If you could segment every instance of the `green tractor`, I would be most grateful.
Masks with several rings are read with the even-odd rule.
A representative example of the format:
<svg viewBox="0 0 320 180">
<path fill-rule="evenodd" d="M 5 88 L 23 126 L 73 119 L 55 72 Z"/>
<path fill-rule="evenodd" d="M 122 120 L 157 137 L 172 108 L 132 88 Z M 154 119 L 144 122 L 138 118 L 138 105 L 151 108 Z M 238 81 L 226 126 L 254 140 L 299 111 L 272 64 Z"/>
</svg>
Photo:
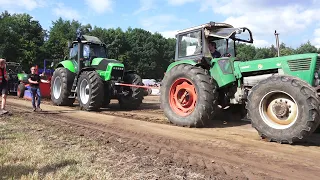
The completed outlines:
<svg viewBox="0 0 320 180">
<path fill-rule="evenodd" d="M 200 127 L 204 125 L 220 112 L 218 108 L 237 106 L 243 107 L 245 114 L 262 138 L 281 143 L 294 143 L 307 137 L 315 131 L 320 124 L 319 109 L 319 99 L 318 92 L 320 81 L 320 56 L 315 53 L 310 53 L 246 61 L 236 58 L 236 42 L 253 43 L 252 34 L 248 28 L 235 28 L 231 25 L 224 23 L 217 23 L 212 22 L 180 31 L 176 35 L 177 40 L 176 47 L 175 62 L 169 65 L 162 82 L 161 93 L 161 106 L 170 122 L 179 126 Z M 210 42 L 215 42 L 217 49 L 222 56 L 214 59 L 209 49 Z"/>
<path fill-rule="evenodd" d="M 89 111 L 99 110 L 102 107 L 107 107 L 109 104 L 111 99 L 118 99 L 121 108 L 126 109 L 137 109 L 141 104 L 143 99 L 144 91 L 142 87 L 142 78 L 133 71 L 125 71 L 124 64 L 114 59 L 107 59 L 107 45 L 101 42 L 99 38 L 93 36 L 83 35 L 78 35 L 77 41 L 68 42 L 68 46 L 70 50 L 69 58 L 67 57 L 57 65 L 51 80 L 51 98 L 54 104 L 60 106 L 72 106 L 77 98 L 81 109 Z"/>
</svg>

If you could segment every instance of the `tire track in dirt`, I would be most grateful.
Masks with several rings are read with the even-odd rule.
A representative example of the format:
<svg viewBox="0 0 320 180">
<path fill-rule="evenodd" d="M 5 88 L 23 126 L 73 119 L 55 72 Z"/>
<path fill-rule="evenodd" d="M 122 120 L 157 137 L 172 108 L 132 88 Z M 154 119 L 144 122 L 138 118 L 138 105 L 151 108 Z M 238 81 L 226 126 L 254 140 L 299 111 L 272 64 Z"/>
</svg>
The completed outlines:
<svg viewBox="0 0 320 180">
<path fill-rule="evenodd" d="M 163 114 L 163 112 L 160 108 L 159 104 L 158 103 L 154 101 L 150 101 L 144 102 L 138 110 L 126 111 L 120 109 L 119 106 L 115 100 L 112 100 L 109 108 L 103 108 L 102 107 L 100 111 L 93 112 L 96 113 L 110 115 L 119 117 L 135 119 L 136 120 L 141 120 L 149 122 L 153 122 L 161 124 L 171 124 Z M 49 105 L 53 105 L 50 99 L 45 98 L 40 102 L 43 104 Z M 67 107 L 76 110 L 80 110 L 80 109 L 77 103 L 74 103 L 74 106 L 69 106 Z M 10 96 L 10 98 L 18 100 L 24 100 L 15 96 Z"/>
<path fill-rule="evenodd" d="M 154 134 L 127 128 L 125 124 L 122 125 L 117 121 L 109 123 L 103 123 L 98 120 L 87 120 L 70 118 L 71 116 L 67 119 L 62 115 L 54 115 L 54 120 L 66 125 L 71 130 L 75 128 L 85 132 L 90 137 L 94 137 L 101 132 L 107 138 L 107 142 L 114 142 L 121 138 L 121 148 L 124 151 L 137 151 L 133 149 L 139 149 L 137 153 L 147 153 L 156 154 L 169 163 L 174 163 L 181 167 L 190 168 L 196 171 L 200 171 L 209 176 L 215 174 L 220 175 L 224 175 L 229 178 L 234 177 L 242 179 L 246 179 L 250 177 L 255 177 L 252 179 L 263 179 L 282 178 L 299 179 L 304 178 L 308 175 L 304 175 L 300 172 L 308 172 L 310 177 L 311 178 L 315 178 L 318 170 L 318 168 L 308 168 L 308 164 L 301 166 L 295 162 L 281 162 L 281 157 L 279 161 L 275 161 L 277 157 L 270 160 L 266 157 L 261 157 L 261 154 L 252 154 L 243 152 L 241 145 L 229 147 L 222 141 L 217 140 L 206 143 L 200 141 L 196 142 L 192 140 L 188 141 L 183 141 L 178 138 L 170 138 L 166 136 L 159 136 L 159 134 Z M 293 172 L 280 167 L 291 167 L 302 170 Z M 46 114 L 36 114 L 43 118 L 48 117 Z M 21 106 L 17 110 L 26 111 L 25 107 Z M 262 163 L 264 167 L 260 167 Z"/>
<path fill-rule="evenodd" d="M 105 141 L 105 143 L 109 143 L 118 144 L 117 149 L 118 147 L 119 152 L 131 152 L 137 154 L 149 154 L 159 156 L 161 160 L 166 162 L 166 164 L 174 164 L 179 167 L 192 169 L 190 170 L 204 174 L 205 174 L 207 178 L 230 179 L 271 179 L 267 175 L 261 172 L 253 172 L 249 170 L 242 170 L 232 164 L 219 162 L 207 157 L 207 154 L 200 154 L 196 150 L 190 151 L 185 149 L 186 146 L 182 142 L 152 135 L 146 136 L 140 133 L 131 131 L 125 131 L 117 126 L 102 125 L 98 123 L 92 123 L 76 119 L 72 119 L 70 118 L 66 119 L 58 115 L 49 118 L 44 114 L 37 114 L 38 118 L 48 121 L 54 122 L 61 126 L 61 130 L 65 131 L 68 133 L 76 133 L 81 136 L 92 137 L 96 137 L 101 141 Z M 27 112 L 29 117 L 30 116 L 29 112 L 25 108 L 16 106 L 11 108 L 26 114 Z M 186 147 L 196 146 L 194 144 L 190 143 Z"/>
</svg>

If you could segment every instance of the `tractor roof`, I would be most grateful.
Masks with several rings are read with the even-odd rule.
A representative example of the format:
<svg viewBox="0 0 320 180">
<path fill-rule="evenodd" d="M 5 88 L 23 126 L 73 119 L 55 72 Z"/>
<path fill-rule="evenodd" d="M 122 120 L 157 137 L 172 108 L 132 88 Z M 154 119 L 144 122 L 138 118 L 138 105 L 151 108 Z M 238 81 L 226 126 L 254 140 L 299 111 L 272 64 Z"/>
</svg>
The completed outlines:
<svg viewBox="0 0 320 180">
<path fill-rule="evenodd" d="M 94 36 L 84 35 L 82 35 L 81 38 L 81 42 L 84 43 L 89 43 L 87 42 L 95 44 L 100 44 L 98 45 L 104 44 L 100 39 Z M 78 41 L 72 41 L 75 43 Z"/>
<path fill-rule="evenodd" d="M 179 34 L 187 32 L 194 30 L 205 28 L 210 29 L 214 27 L 221 28 L 233 28 L 233 26 L 229 24 L 225 23 L 221 23 L 212 22 L 204 24 L 197 26 L 196 26 L 189 28 L 183 30 L 177 31 L 177 34 Z"/>
<path fill-rule="evenodd" d="M 182 34 L 195 30 L 199 30 L 205 28 L 205 36 L 209 36 L 221 39 L 221 38 L 224 39 L 233 38 L 231 39 L 249 43 L 253 43 L 252 34 L 250 30 L 248 28 L 244 27 L 236 28 L 231 25 L 226 23 L 221 23 L 212 22 L 208 23 L 197 26 L 182 30 L 178 31 L 176 35 Z M 250 34 L 249 35 L 248 39 L 243 39 L 236 36 L 236 34 L 240 34 L 246 31 Z"/>
</svg>

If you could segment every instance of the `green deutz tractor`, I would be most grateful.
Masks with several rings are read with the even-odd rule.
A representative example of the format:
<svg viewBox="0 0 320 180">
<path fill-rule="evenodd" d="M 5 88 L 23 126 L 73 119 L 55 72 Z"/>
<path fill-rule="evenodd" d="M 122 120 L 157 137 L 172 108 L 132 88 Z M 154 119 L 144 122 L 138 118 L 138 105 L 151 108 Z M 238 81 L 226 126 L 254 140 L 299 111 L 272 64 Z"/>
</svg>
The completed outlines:
<svg viewBox="0 0 320 180">
<path fill-rule="evenodd" d="M 212 22 L 199 26 L 180 31 L 177 35 L 175 62 L 169 65 L 162 82 L 161 93 L 161 105 L 167 118 L 174 124 L 181 126 L 194 127 L 201 127 L 214 118 L 220 108 L 235 106 L 242 106 L 253 127 L 257 130 L 262 138 L 281 143 L 293 143 L 307 137 L 316 130 L 320 123 L 319 110 L 319 99 L 318 92 L 320 81 L 320 56 L 315 53 L 310 53 L 246 61 L 236 58 L 236 42 L 253 43 L 252 34 L 248 28 L 235 28 L 229 24 Z M 222 57 L 214 58 L 209 50 L 208 43 L 213 41 L 217 44 L 217 49 Z"/>
<path fill-rule="evenodd" d="M 124 64 L 116 60 L 107 58 L 107 45 L 101 42 L 97 37 L 85 35 L 78 35 L 77 41 L 69 42 L 70 53 L 69 58 L 67 57 L 57 65 L 51 80 L 51 98 L 54 104 L 60 106 L 70 106 L 74 103 L 76 99 L 79 101 L 80 108 L 87 111 L 98 110 L 102 107 L 107 107 L 109 104 L 111 99 L 118 99 L 121 108 L 126 109 L 134 109 L 139 107 L 143 99 L 144 89 L 139 87 L 143 85 L 141 77 L 133 71 L 125 71 Z"/>
</svg>

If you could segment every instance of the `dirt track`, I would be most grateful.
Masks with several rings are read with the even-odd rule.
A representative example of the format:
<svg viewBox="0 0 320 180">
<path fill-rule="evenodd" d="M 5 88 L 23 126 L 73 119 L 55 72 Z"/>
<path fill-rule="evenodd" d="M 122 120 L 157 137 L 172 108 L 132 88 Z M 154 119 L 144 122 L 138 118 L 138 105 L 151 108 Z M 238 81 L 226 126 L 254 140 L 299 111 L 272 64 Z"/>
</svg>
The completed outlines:
<svg viewBox="0 0 320 180">
<path fill-rule="evenodd" d="M 150 154 L 158 157 L 168 165 L 172 164 L 205 175 L 207 180 L 208 178 L 232 179 L 317 179 L 320 174 L 320 168 L 318 164 L 320 161 L 320 135 L 316 134 L 304 143 L 300 145 L 283 145 L 261 141 L 256 132 L 247 122 L 230 121 L 230 119 L 216 120 L 210 128 L 196 129 L 182 128 L 169 125 L 159 108 L 158 100 L 152 97 L 147 97 L 144 104 L 140 110 L 136 111 L 126 112 L 117 110 L 117 105 L 111 105 L 112 109 L 107 109 L 100 112 L 85 112 L 76 110 L 77 108 L 58 107 L 47 104 L 42 105 L 44 112 L 30 114 L 28 118 L 41 118 L 45 121 L 53 122 L 65 127 L 66 133 L 75 133 L 96 138 L 112 144 L 117 143 L 118 148 L 125 152 L 132 152 L 138 154 Z M 13 106 L 16 111 L 24 112 L 32 110 L 30 101 L 12 99 L 8 98 L 8 104 Z"/>
</svg>

